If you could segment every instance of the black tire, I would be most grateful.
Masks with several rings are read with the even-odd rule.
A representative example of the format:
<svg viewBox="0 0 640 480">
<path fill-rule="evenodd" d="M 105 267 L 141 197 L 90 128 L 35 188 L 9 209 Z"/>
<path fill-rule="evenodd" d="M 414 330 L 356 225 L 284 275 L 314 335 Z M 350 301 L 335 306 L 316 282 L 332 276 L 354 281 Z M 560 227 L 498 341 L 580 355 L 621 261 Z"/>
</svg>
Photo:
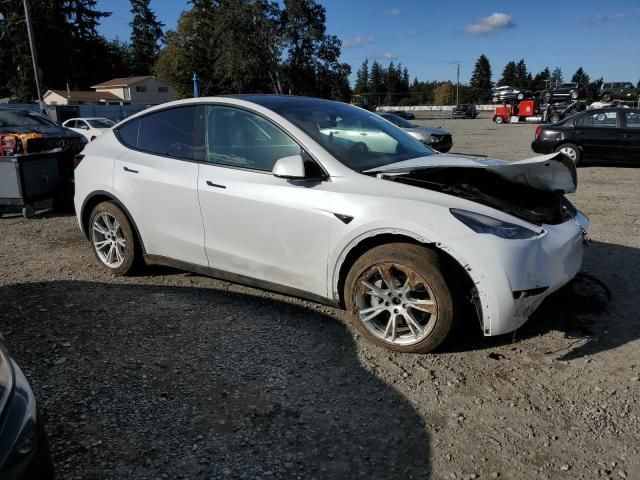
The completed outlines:
<svg viewBox="0 0 640 480">
<path fill-rule="evenodd" d="M 25 205 L 21 210 L 22 214 L 25 219 L 30 219 L 34 217 L 35 215 L 35 211 L 33 207 L 29 205 Z"/>
<path fill-rule="evenodd" d="M 575 91 L 572 91 L 570 94 L 570 98 L 573 100 L 577 100 L 579 97 L 579 92 Z"/>
<path fill-rule="evenodd" d="M 560 116 L 557 114 L 552 114 L 554 115 L 550 115 L 549 119 L 549 123 L 553 123 L 552 124 L 557 122 L 560 120 Z"/>
<path fill-rule="evenodd" d="M 456 290 L 454 281 L 445 279 L 438 253 L 423 246 L 404 243 L 395 243 L 378 246 L 365 253 L 354 263 L 347 276 L 344 288 L 344 299 L 350 321 L 357 332 L 373 343 L 390 350 L 407 353 L 426 353 L 436 348 L 445 340 L 456 324 L 455 306 Z M 435 303 L 435 317 L 429 312 L 424 328 L 429 328 L 424 337 L 411 344 L 400 344 L 387 341 L 371 332 L 360 318 L 358 311 L 358 298 L 364 289 L 362 282 L 375 268 L 390 264 L 391 268 L 404 269 L 412 273 L 412 278 L 418 283 L 428 287 Z M 408 323 L 405 319 L 404 331 L 407 336 Z M 385 306 L 391 304 L 389 308 L 394 309 L 394 302 L 386 302 Z M 379 300 L 381 309 L 384 302 Z M 380 321 L 384 323 L 384 316 Z M 384 339 L 388 338 L 385 332 Z M 401 328 L 400 322 L 397 328 Z"/>
<path fill-rule="evenodd" d="M 492 102 L 494 103 L 498 103 L 499 99 L 497 96 L 495 96 L 492 98 Z"/>
<path fill-rule="evenodd" d="M 579 165 L 582 160 L 582 152 L 578 146 L 574 144 L 570 143 L 565 143 L 556 147 L 554 151 L 556 152 L 560 152 L 565 149 L 569 149 L 573 151 L 573 154 L 565 154 L 573 161 L 576 166 Z"/>
<path fill-rule="evenodd" d="M 613 95 L 609 92 L 607 92 L 602 95 L 601 100 L 606 103 L 608 103 L 612 101 L 613 99 Z"/>
<path fill-rule="evenodd" d="M 92 249 L 96 258 L 100 264 L 111 273 L 118 276 L 126 275 L 133 272 L 138 263 L 139 258 L 137 240 L 130 223 L 126 215 L 118 206 L 111 202 L 107 201 L 99 204 L 93 209 L 87 226 Z M 120 230 L 125 241 L 124 250 L 124 258 L 121 264 L 116 267 L 111 267 L 101 258 L 95 245 L 96 237 L 96 231 L 94 228 L 94 222 L 97 216 L 103 213 L 107 213 L 116 219 L 120 226 Z"/>
<path fill-rule="evenodd" d="M 518 93 L 517 95 L 517 99 L 519 100 L 523 100 L 525 97 L 526 96 L 522 93 Z"/>
<path fill-rule="evenodd" d="M 497 124 L 503 124 L 504 122 L 504 120 L 502 116 L 497 116 L 494 118 L 494 122 Z"/>
</svg>

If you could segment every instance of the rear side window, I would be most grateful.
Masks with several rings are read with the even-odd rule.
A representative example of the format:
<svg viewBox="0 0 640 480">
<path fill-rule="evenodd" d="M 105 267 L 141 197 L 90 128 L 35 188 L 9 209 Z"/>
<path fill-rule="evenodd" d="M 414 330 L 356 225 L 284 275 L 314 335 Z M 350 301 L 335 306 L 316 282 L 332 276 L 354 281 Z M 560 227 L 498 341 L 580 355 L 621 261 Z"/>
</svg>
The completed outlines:
<svg viewBox="0 0 640 480">
<path fill-rule="evenodd" d="M 140 122 L 139 118 L 127 123 L 118 129 L 117 133 L 120 140 L 123 144 L 129 147 L 137 149 L 138 147 L 138 134 Z"/>
<path fill-rule="evenodd" d="M 150 114 L 129 122 L 122 127 L 118 129 L 118 136 L 125 145 L 148 153 L 190 160 L 197 160 L 202 158 L 203 152 L 202 130 L 203 120 L 203 108 L 198 106 L 190 106 L 167 109 Z"/>
<path fill-rule="evenodd" d="M 630 111 L 632 112 L 625 112 L 626 128 L 640 129 L 640 112 Z"/>
<path fill-rule="evenodd" d="M 587 114 L 575 120 L 575 126 L 603 128 L 617 128 L 617 111 L 611 111 L 604 112 L 600 111 L 595 111 L 595 112 Z"/>
</svg>

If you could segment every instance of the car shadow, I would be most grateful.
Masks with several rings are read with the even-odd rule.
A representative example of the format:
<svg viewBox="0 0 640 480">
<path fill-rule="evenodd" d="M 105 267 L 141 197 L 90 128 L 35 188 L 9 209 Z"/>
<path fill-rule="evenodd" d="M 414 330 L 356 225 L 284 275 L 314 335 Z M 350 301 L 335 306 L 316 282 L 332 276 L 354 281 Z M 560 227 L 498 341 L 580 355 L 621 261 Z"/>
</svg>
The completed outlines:
<svg viewBox="0 0 640 480">
<path fill-rule="evenodd" d="M 405 397 L 360 364 L 353 339 L 342 323 L 318 310 L 274 299 L 206 288 L 94 283 L 79 281 L 52 281 L 44 283 L 25 283 L 0 287 L 0 327 L 11 350 L 30 380 L 47 419 L 47 428 L 59 478 L 320 478 L 431 479 L 430 444 L 425 422 Z"/>
<path fill-rule="evenodd" d="M 567 285 L 548 297 L 525 325 L 513 333 L 495 337 L 483 337 L 478 328 L 467 328 L 457 339 L 453 339 L 445 347 L 447 351 L 463 351 L 494 348 L 510 344 L 521 343 L 552 331 L 561 331 L 566 341 L 561 350 L 544 352 L 548 354 L 561 354 L 560 360 L 573 360 L 615 348 L 640 338 L 640 318 L 638 314 L 638 288 L 637 273 L 640 269 L 640 249 L 621 245 L 599 242 L 594 242 L 586 249 L 582 271 Z M 470 326 L 476 319 L 465 318 Z"/>
</svg>

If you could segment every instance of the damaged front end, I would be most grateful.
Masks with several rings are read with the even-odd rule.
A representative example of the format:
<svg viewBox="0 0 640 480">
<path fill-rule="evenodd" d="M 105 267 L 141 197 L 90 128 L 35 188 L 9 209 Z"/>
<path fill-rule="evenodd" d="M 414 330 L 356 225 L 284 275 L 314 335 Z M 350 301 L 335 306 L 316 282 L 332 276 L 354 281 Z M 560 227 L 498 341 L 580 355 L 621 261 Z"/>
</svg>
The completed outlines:
<svg viewBox="0 0 640 480">
<path fill-rule="evenodd" d="M 511 163 L 493 160 L 449 156 L 445 162 L 439 159 L 421 164 L 411 161 L 394 164 L 375 170 L 379 178 L 440 192 L 462 198 L 494 208 L 539 226 L 544 224 L 557 225 L 575 217 L 577 212 L 574 206 L 565 198 L 564 194 L 574 192 L 577 186 L 577 177 L 575 167 L 571 161 L 562 154 L 555 154 Z"/>
</svg>

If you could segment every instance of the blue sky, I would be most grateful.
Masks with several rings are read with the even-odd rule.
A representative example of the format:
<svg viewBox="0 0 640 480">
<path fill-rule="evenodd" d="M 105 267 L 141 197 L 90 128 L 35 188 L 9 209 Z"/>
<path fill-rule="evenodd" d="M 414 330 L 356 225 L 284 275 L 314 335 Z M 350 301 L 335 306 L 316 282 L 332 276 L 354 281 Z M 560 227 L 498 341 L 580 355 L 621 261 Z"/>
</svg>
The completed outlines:
<svg viewBox="0 0 640 480">
<path fill-rule="evenodd" d="M 581 65 L 592 78 L 603 76 L 605 80 L 637 82 L 640 77 L 640 0 L 590 0 L 517 2 L 512 0 L 461 0 L 457 1 L 411 0 L 322 0 L 327 12 L 328 33 L 335 34 L 343 40 L 342 60 L 351 64 L 354 74 L 364 59 L 400 62 L 408 67 L 412 78 L 416 76 L 421 80 L 455 80 L 455 61 L 462 61 L 461 81 L 467 82 L 476 59 L 483 53 L 490 59 L 494 80 L 498 79 L 507 60 L 524 58 L 529 69 L 535 73 L 547 66 L 551 69 L 560 66 L 567 78 Z M 109 38 L 119 37 L 122 41 L 129 39 L 131 18 L 129 0 L 98 0 L 98 8 L 114 12 L 110 18 L 104 20 L 99 31 Z M 189 7 L 187 0 L 152 0 L 151 5 L 167 28 L 174 28 L 181 11 Z"/>
</svg>

